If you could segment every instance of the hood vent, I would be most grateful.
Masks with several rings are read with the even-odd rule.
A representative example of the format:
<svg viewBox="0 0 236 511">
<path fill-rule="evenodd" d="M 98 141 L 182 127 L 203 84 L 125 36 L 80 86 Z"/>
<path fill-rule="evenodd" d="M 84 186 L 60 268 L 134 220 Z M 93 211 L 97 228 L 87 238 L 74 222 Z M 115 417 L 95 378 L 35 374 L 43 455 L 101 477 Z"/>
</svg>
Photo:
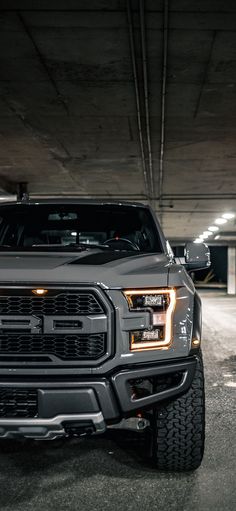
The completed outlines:
<svg viewBox="0 0 236 511">
<path fill-rule="evenodd" d="M 80 257 L 79 258 L 74 260 L 67 264 L 86 265 L 103 265 L 113 261 L 125 258 L 131 257 L 138 257 L 144 254 L 133 252 L 135 251 L 113 251 L 109 252 L 101 252 L 95 253 Z"/>
</svg>

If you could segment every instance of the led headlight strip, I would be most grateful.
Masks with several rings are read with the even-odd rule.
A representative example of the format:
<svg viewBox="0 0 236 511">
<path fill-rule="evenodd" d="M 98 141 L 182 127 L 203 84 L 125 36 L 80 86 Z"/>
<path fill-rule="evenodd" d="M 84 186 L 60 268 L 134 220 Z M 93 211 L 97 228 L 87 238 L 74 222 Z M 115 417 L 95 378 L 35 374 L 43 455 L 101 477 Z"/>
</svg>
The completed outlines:
<svg viewBox="0 0 236 511">
<path fill-rule="evenodd" d="M 125 290 L 124 294 L 128 302 L 130 310 L 134 311 L 147 310 L 152 311 L 152 325 L 150 329 L 131 332 L 131 343 L 130 347 L 131 351 L 138 351 L 162 348 L 167 350 L 170 345 L 172 340 L 172 317 L 176 302 L 176 293 L 174 289 L 161 289 L 141 289 Z"/>
</svg>

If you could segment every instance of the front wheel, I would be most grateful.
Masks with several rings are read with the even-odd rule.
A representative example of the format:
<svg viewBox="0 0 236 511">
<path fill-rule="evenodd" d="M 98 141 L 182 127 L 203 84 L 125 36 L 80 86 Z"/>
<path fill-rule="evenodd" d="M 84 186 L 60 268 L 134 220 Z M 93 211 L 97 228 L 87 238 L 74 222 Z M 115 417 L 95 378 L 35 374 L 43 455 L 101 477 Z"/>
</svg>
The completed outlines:
<svg viewBox="0 0 236 511">
<path fill-rule="evenodd" d="M 152 454 L 156 467 L 161 470 L 178 471 L 188 471 L 197 469 L 201 463 L 204 451 L 205 425 L 205 410 L 204 387 L 204 373 L 201 353 L 200 351 L 198 358 L 195 375 L 190 388 L 185 394 L 175 400 L 165 405 L 161 405 L 154 409 L 154 421 L 152 431 L 153 438 L 152 447 Z"/>
</svg>

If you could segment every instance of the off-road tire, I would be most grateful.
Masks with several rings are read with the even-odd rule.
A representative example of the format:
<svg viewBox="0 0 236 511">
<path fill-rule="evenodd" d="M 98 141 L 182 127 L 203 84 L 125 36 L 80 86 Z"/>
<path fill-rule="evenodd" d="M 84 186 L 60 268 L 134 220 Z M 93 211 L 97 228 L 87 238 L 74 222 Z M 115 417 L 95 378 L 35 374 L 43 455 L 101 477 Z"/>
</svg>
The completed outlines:
<svg viewBox="0 0 236 511">
<path fill-rule="evenodd" d="M 204 373 L 201 352 L 199 352 L 195 375 L 188 392 L 177 399 L 165 405 L 154 408 L 154 415 L 152 451 L 153 459 L 156 466 L 159 470 L 178 471 L 176 472 L 195 470 L 200 466 L 204 451 L 205 427 L 205 407 L 204 384 Z"/>
</svg>

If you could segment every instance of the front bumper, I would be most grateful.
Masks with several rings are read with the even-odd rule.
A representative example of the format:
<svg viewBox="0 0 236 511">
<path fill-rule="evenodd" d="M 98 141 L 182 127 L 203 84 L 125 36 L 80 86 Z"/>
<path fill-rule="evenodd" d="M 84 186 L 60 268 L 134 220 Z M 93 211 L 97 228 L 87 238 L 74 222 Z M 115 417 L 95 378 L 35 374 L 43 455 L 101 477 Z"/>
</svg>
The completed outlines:
<svg viewBox="0 0 236 511">
<path fill-rule="evenodd" d="M 0 420 L 0 438 L 6 438 L 4 439 L 19 437 L 38 439 L 52 440 L 57 438 L 66 436 L 73 433 L 77 435 L 94 434 L 103 433 L 106 429 L 106 425 L 102 413 L 98 412 L 99 413 L 64 415 L 59 415 L 52 418 L 42 419 L 43 418 L 31 419 L 9 419 L 4 421 Z"/>
<path fill-rule="evenodd" d="M 197 360 L 197 355 L 181 359 L 155 364 L 147 364 L 131 366 L 101 377 L 87 378 L 85 377 L 71 380 L 67 379 L 40 381 L 36 381 L 32 379 L 0 379 L 0 389 L 37 389 L 37 416 L 28 418 L 6 417 L 0 416 L 0 438 L 18 437 L 18 436 L 50 439 L 66 435 L 74 432 L 91 433 L 95 434 L 104 432 L 107 425 L 117 423 L 126 417 L 133 416 L 144 409 L 148 409 L 166 400 L 174 399 L 179 395 L 187 392 L 194 377 Z M 133 383 L 142 381 L 161 378 L 162 381 L 178 373 L 178 380 L 163 390 L 161 387 L 149 394 L 139 397 L 135 396 L 131 391 Z"/>
</svg>

